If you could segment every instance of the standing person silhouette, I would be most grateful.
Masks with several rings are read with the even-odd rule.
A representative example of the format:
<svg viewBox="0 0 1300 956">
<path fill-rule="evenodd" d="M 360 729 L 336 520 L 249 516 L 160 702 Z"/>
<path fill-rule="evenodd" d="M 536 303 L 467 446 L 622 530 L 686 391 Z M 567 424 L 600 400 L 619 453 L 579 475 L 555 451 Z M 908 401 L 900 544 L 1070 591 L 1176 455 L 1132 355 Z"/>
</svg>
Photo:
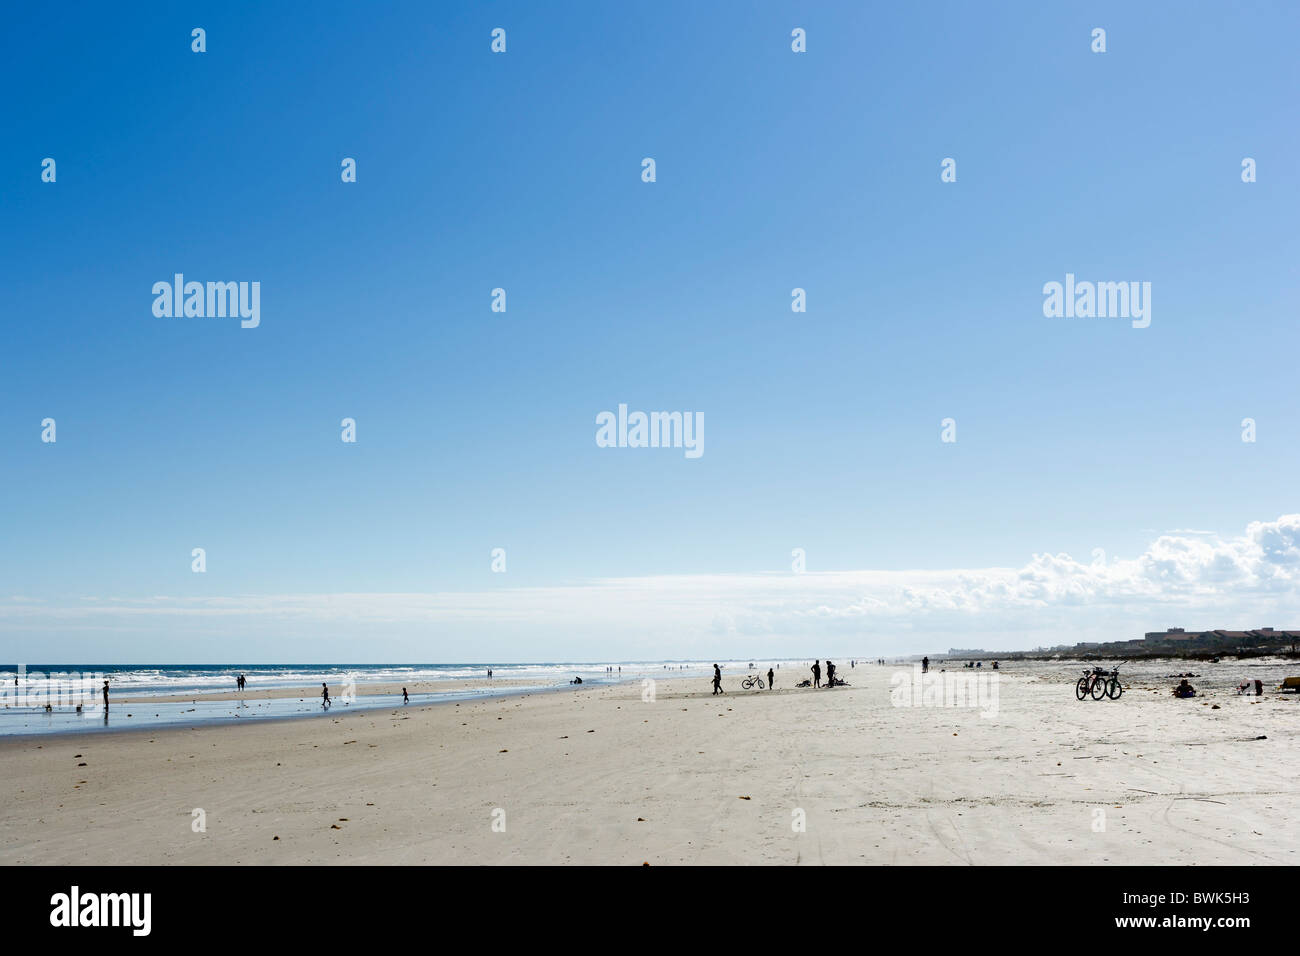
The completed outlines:
<svg viewBox="0 0 1300 956">
<path fill-rule="evenodd" d="M 774 689 L 774 670 L 770 667 L 767 673 L 768 683 L 769 689 Z"/>
<path fill-rule="evenodd" d="M 835 665 L 828 659 L 826 664 L 827 682 L 827 687 L 833 687 L 835 682 Z"/>
<path fill-rule="evenodd" d="M 719 667 L 716 663 L 712 666 L 714 667 L 713 685 L 713 695 L 715 695 L 726 692 L 721 689 L 721 676 Z"/>
<path fill-rule="evenodd" d="M 329 708 L 331 701 L 329 694 L 327 683 L 323 682 L 322 685 L 323 690 L 322 693 L 323 708 Z"/>
<path fill-rule="evenodd" d="M 104 680 L 102 690 L 105 715 L 107 717 L 109 706 L 109 684 L 108 680 Z"/>
<path fill-rule="evenodd" d="M 821 673 L 820 660 L 814 662 L 814 664 L 811 669 L 813 676 L 813 687 L 816 688 L 820 687 L 820 681 Z"/>
<path fill-rule="evenodd" d="M 922 662 L 923 673 L 927 673 L 929 669 L 929 660 L 928 656 L 924 656 Z"/>
</svg>

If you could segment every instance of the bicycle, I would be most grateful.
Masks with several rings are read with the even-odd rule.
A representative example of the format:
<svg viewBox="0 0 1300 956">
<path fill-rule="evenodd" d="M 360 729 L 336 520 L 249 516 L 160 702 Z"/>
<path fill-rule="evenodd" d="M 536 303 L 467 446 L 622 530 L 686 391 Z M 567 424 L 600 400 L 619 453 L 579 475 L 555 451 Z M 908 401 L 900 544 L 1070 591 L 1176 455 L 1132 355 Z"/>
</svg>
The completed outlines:
<svg viewBox="0 0 1300 956">
<path fill-rule="evenodd" d="M 752 675 L 741 681 L 742 688 L 747 690 L 756 687 L 761 690 L 765 688 L 763 680 L 757 675 Z"/>
<path fill-rule="evenodd" d="M 1109 673 L 1109 679 L 1106 683 L 1106 694 L 1112 700 L 1117 699 L 1123 694 L 1123 687 L 1119 679 L 1119 665 L 1116 665 L 1115 669 Z"/>
<path fill-rule="evenodd" d="M 1093 700 L 1100 700 L 1106 697 L 1117 699 L 1123 694 L 1123 687 L 1119 679 L 1119 664 L 1115 670 L 1108 672 L 1098 668 L 1085 670 L 1083 675 L 1076 683 L 1076 699 L 1083 700 L 1090 695 Z"/>
<path fill-rule="evenodd" d="M 1101 700 L 1105 695 L 1106 689 L 1105 672 L 1098 669 L 1086 669 L 1076 684 L 1076 696 L 1078 700 L 1083 700 L 1090 696 L 1095 700 Z"/>
</svg>

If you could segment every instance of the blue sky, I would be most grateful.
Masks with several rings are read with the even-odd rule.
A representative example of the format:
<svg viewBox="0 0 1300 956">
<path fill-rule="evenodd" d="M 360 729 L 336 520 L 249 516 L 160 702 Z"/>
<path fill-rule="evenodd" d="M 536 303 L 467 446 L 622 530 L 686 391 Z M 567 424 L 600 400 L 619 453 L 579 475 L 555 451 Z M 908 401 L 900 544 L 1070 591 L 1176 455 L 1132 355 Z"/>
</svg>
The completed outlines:
<svg viewBox="0 0 1300 956">
<path fill-rule="evenodd" d="M 1295 380 L 1300 203 L 1290 167 L 1299 149 L 1295 5 L 1067 4 L 413 4 L 79 6 L 60 18 L 19 9 L 3 42 L 3 323 L 0 327 L 0 603 L 0 652 L 15 659 L 120 660 L 530 659 L 840 653 L 969 646 L 962 629 L 991 629 L 994 646 L 1026 646 L 1052 630 L 1126 637 L 1187 619 L 1189 626 L 1295 626 L 1300 620 L 1222 620 L 1237 600 L 1255 610 L 1258 563 L 1183 609 L 1176 588 L 1070 602 L 942 616 L 897 602 L 901 578 L 883 586 L 885 609 L 824 630 L 818 608 L 856 608 L 875 585 L 813 575 L 1023 568 L 1042 553 L 1139 559 L 1175 528 L 1214 532 L 1222 554 L 1260 546 L 1247 526 L 1293 513 L 1300 439 Z M 1041 286 L 1070 272 L 1083 279 L 1152 282 L 1152 323 L 1043 317 Z M 594 416 L 618 406 L 702 413 L 706 453 L 596 447 Z M 260 281 L 262 322 L 154 317 L 150 287 L 178 272 L 198 281 Z M 764 574 L 788 575 L 793 547 L 807 550 L 807 612 L 793 620 L 751 611 Z M 280 595 L 361 595 L 356 619 L 294 614 Z M 683 611 L 662 619 L 587 584 L 625 579 Z M 508 573 L 490 572 L 491 548 L 507 548 Z M 444 595 L 434 608 L 381 595 Z M 191 548 L 206 548 L 208 572 L 190 573 Z M 339 441 L 342 418 L 357 419 L 357 444 Z M 358 182 L 340 182 L 342 157 L 357 159 Z M 808 312 L 791 313 L 791 288 L 807 289 Z M 942 158 L 957 159 L 957 183 L 940 183 Z M 508 312 L 489 311 L 492 288 L 507 289 Z M 190 52 L 191 28 L 207 30 L 207 53 Z M 39 441 L 44 417 L 57 419 L 58 443 Z M 1258 182 L 1241 182 L 1242 157 L 1258 161 Z M 490 52 L 492 28 L 507 30 L 507 53 Z M 807 53 L 790 51 L 792 28 L 807 30 Z M 1090 51 L 1092 28 L 1107 30 L 1107 53 Z M 945 417 L 957 420 L 957 443 L 939 441 Z M 41 182 L 42 158 L 57 160 L 57 182 Z M 1240 441 L 1244 417 L 1257 420 L 1258 441 Z M 640 180 L 645 156 L 657 160 L 657 182 Z"/>
</svg>

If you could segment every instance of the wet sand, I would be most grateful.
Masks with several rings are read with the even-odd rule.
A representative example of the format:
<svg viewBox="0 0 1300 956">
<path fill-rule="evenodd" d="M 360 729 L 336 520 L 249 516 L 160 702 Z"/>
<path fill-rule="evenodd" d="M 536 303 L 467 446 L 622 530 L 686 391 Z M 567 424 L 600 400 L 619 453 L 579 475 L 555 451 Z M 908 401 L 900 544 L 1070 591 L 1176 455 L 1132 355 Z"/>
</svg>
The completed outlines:
<svg viewBox="0 0 1300 956">
<path fill-rule="evenodd" d="M 111 691 L 111 704 L 130 704 L 183 702 L 285 699 L 315 699 L 321 697 L 321 687 L 311 685 L 303 687 L 255 688 L 246 690 L 212 691 L 157 695 L 125 694 L 119 697 Z M 404 686 L 410 695 L 447 693 L 469 690 L 480 690 L 486 692 L 539 685 L 539 680 L 493 678 L 475 679 L 397 682 L 357 683 L 356 690 L 357 696 L 400 695 Z M 329 684 L 331 696 L 336 699 L 342 695 L 344 687 L 342 681 Z"/>
</svg>

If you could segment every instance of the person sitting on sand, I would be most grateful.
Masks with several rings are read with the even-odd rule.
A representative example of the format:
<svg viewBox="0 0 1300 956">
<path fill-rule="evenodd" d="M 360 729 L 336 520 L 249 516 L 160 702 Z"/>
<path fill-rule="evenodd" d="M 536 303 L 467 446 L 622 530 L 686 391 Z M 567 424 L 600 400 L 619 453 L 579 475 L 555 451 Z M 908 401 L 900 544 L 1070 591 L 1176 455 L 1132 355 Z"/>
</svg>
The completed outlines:
<svg viewBox="0 0 1300 956">
<path fill-rule="evenodd" d="M 1184 677 L 1175 688 L 1173 692 L 1174 696 L 1181 698 L 1190 698 L 1195 696 L 1195 691 Z"/>
<path fill-rule="evenodd" d="M 722 690 L 721 683 L 721 676 L 719 667 L 715 662 L 714 666 L 713 687 L 713 695 L 715 695 L 726 692 Z"/>
</svg>

